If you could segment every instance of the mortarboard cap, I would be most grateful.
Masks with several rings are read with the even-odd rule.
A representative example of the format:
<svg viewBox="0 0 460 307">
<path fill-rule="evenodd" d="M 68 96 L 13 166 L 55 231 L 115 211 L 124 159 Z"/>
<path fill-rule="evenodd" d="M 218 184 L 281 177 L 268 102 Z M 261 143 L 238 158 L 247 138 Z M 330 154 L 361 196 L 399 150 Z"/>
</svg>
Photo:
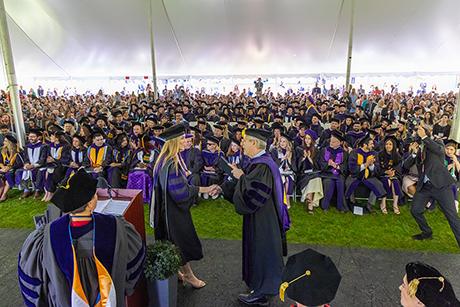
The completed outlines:
<svg viewBox="0 0 460 307">
<path fill-rule="evenodd" d="M 207 137 L 206 138 L 207 142 L 213 143 L 215 144 L 219 144 L 220 142 L 218 138 L 214 136 L 209 136 Z"/>
<path fill-rule="evenodd" d="M 246 135 L 251 137 L 256 138 L 265 142 L 272 136 L 271 132 L 263 129 L 250 128 L 245 130 L 244 131 L 244 136 L 246 136 Z"/>
<path fill-rule="evenodd" d="M 15 135 L 11 133 L 9 133 L 5 135 L 5 138 L 9 140 L 11 143 L 16 144 L 18 143 L 18 141 Z"/>
<path fill-rule="evenodd" d="M 460 302 L 456 297 L 451 284 L 438 270 L 426 264 L 419 262 L 413 262 L 406 265 L 406 271 L 409 296 L 418 298 L 426 307 L 453 306 L 460 306 Z"/>
<path fill-rule="evenodd" d="M 83 169 L 79 169 L 74 175 L 71 175 L 69 179 L 63 185 L 59 186 L 56 192 L 51 199 L 51 202 L 54 204 L 65 213 L 71 212 L 80 208 L 86 205 L 94 196 L 96 194 L 97 180 L 95 179 Z"/>
<path fill-rule="evenodd" d="M 341 275 L 331 258 L 312 249 L 308 249 L 289 257 L 283 272 L 282 277 L 283 282 L 280 286 L 280 297 L 283 302 L 285 294 L 291 299 L 303 305 L 310 306 L 319 306 L 327 304 L 334 300 L 341 281 Z"/>
<path fill-rule="evenodd" d="M 313 130 L 309 129 L 305 131 L 305 134 L 310 136 L 314 142 L 315 141 L 316 141 L 318 137 L 317 133 Z"/>
<path fill-rule="evenodd" d="M 344 136 L 341 132 L 337 130 L 333 130 L 331 134 L 331 137 L 334 137 L 340 141 L 343 142 L 345 141 L 345 137 Z"/>
<path fill-rule="evenodd" d="M 174 125 L 168 128 L 162 133 L 158 136 L 165 141 L 171 140 L 182 136 L 185 134 L 185 126 L 182 124 L 176 124 L 178 125 Z"/>
</svg>

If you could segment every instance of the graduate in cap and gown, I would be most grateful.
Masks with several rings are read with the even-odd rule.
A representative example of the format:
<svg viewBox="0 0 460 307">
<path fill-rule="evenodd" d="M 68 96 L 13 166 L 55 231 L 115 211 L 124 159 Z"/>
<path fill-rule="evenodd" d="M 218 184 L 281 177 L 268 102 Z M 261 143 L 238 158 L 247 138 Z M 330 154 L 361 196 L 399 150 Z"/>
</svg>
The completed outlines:
<svg viewBox="0 0 460 307">
<path fill-rule="evenodd" d="M 92 144 L 88 147 L 87 152 L 88 163 L 89 171 L 93 176 L 94 178 L 101 177 L 105 177 L 105 171 L 112 161 L 112 147 L 105 142 L 105 134 L 99 130 L 95 130 L 92 136 Z"/>
<path fill-rule="evenodd" d="M 418 262 L 411 262 L 406 265 L 405 272 L 402 283 L 399 288 L 401 293 L 400 303 L 404 307 L 424 306 L 427 307 L 460 307 L 460 302 L 456 296 L 452 286 L 448 279 L 441 274 L 438 270 L 424 263 Z"/>
<path fill-rule="evenodd" d="M 377 153 L 373 151 L 374 145 L 373 139 L 368 135 L 359 140 L 356 145 L 358 148 L 353 150 L 350 154 L 348 164 L 350 173 L 350 177 L 348 178 L 346 183 L 347 189 L 345 195 L 347 201 L 351 203 L 351 199 L 355 191 L 359 185 L 364 185 L 371 191 L 366 208 L 370 212 L 372 212 L 372 206 L 378 198 L 382 198 L 381 202 L 381 208 L 382 212 L 386 211 L 385 198 L 381 197 L 386 196 L 386 192 L 381 181 L 377 177 L 380 171 L 377 161 Z"/>
<path fill-rule="evenodd" d="M 192 285 L 192 287 L 198 289 L 203 287 L 207 284 L 196 277 L 193 272 L 189 262 L 199 260 L 203 258 L 203 254 L 202 247 L 194 226 L 190 210 L 191 206 L 195 204 L 199 193 L 210 193 L 210 187 L 201 187 L 190 185 L 186 177 L 186 171 L 180 161 L 180 152 L 185 148 L 185 127 L 182 123 L 166 129 L 160 136 L 165 142 L 153 169 L 153 184 L 154 190 L 150 204 L 150 225 L 154 228 L 155 240 L 168 240 L 178 247 L 181 255 L 182 265 L 179 274 L 179 278 Z"/>
<path fill-rule="evenodd" d="M 458 193 L 458 188 L 460 176 L 460 165 L 459 158 L 457 155 L 457 143 L 452 140 L 447 140 L 445 147 L 445 158 L 444 163 L 452 177 L 453 177 L 455 181 L 452 185 L 451 189 L 454 196 L 455 201 L 456 211 L 459 212 Z"/>
<path fill-rule="evenodd" d="M 400 212 L 398 203 L 402 201 L 404 196 L 401 186 L 402 168 L 402 159 L 398 149 L 399 148 L 397 139 L 393 136 L 387 136 L 384 140 L 384 149 L 379 152 L 377 162 L 379 165 L 378 171 L 380 172 L 378 176 L 380 179 L 386 191 L 386 197 L 392 197 L 393 201 L 393 212 L 399 216 Z M 386 206 L 381 208 L 382 212 L 386 215 Z"/>
<path fill-rule="evenodd" d="M 51 200 L 65 215 L 54 221 L 41 227 L 30 234 L 24 243 L 19 254 L 18 267 L 19 287 L 26 306 L 58 306 L 62 307 L 81 306 L 125 306 L 125 295 L 131 295 L 142 272 L 145 255 L 145 244 L 133 226 L 122 217 L 94 213 L 98 199 L 96 192 L 97 180 L 80 168 L 64 185 L 59 187 Z"/>
<path fill-rule="evenodd" d="M 219 159 L 224 156 L 223 152 L 220 149 L 219 145 L 219 141 L 216 137 L 212 136 L 208 136 L 205 141 L 206 141 L 206 149 L 202 150 L 203 167 L 200 173 L 201 182 L 200 186 L 210 186 L 214 184 L 221 184 L 223 179 L 223 174 L 222 170 L 218 167 Z M 204 193 L 202 198 L 206 199 L 210 196 Z"/>
<path fill-rule="evenodd" d="M 43 183 L 45 169 L 44 166 L 46 162 L 47 151 L 46 146 L 39 140 L 42 136 L 42 131 L 39 129 L 30 129 L 28 136 L 29 141 L 25 148 L 23 156 L 24 156 L 24 167 L 17 172 L 19 176 L 20 188 L 23 189 L 23 194 L 20 198 L 27 198 L 34 192 L 34 198 L 38 198 L 40 191 L 42 191 L 44 187 L 44 181 Z"/>
<path fill-rule="evenodd" d="M 145 134 L 135 141 L 132 142 L 132 146 L 133 151 L 129 167 L 129 172 L 127 184 L 127 189 L 139 189 L 143 191 L 143 198 L 145 204 L 150 200 L 152 193 L 152 172 L 155 159 L 155 155 L 151 145 L 149 142 L 149 137 Z"/>
<path fill-rule="evenodd" d="M 203 161 L 200 150 L 194 146 L 194 138 L 197 136 L 190 133 L 186 133 L 185 136 L 185 147 L 183 151 L 181 151 L 180 155 L 185 168 L 187 169 L 186 176 L 190 184 L 198 186 L 200 185 L 200 171 L 203 166 Z"/>
<path fill-rule="evenodd" d="M 114 144 L 112 152 L 112 162 L 109 167 L 107 173 L 108 181 L 111 187 L 116 188 L 122 188 L 126 186 L 128 178 L 129 167 L 131 162 L 132 155 L 132 151 L 129 144 L 128 136 L 124 133 L 117 135 L 114 139 Z"/>
<path fill-rule="evenodd" d="M 332 118 L 330 122 L 330 126 L 329 128 L 324 130 L 321 135 L 320 138 L 319 142 L 319 146 L 322 148 L 327 146 L 330 138 L 331 138 L 332 132 L 339 129 L 340 125 L 340 120 L 337 118 Z"/>
<path fill-rule="evenodd" d="M 321 173 L 324 194 L 324 198 L 322 199 L 321 206 L 323 210 L 328 210 L 334 193 L 336 193 L 337 203 L 337 209 L 342 212 L 349 211 L 345 199 L 345 180 L 348 175 L 348 152 L 342 147 L 345 140 L 343 134 L 337 130 L 333 131 L 329 140 L 329 146 L 324 147 L 319 153 L 318 162 Z"/>
<path fill-rule="evenodd" d="M 74 135 L 72 139 L 72 146 L 70 151 L 70 155 L 71 159 L 70 160 L 69 167 L 66 172 L 65 178 L 67 179 L 79 169 L 79 168 L 88 164 L 87 157 L 86 153 L 87 149 L 85 146 L 85 140 L 82 136 Z"/>
<path fill-rule="evenodd" d="M 5 134 L 3 147 L 1 148 L 0 163 L 0 202 L 4 202 L 7 198 L 7 194 L 10 189 L 18 184 L 17 180 L 15 175 L 16 171 L 22 168 L 24 164 L 24 159 L 21 153 L 21 148 L 19 147 L 17 138 L 12 134 Z"/>
<path fill-rule="evenodd" d="M 45 188 L 45 194 L 42 201 L 49 202 L 53 194 L 56 190 L 56 188 L 60 181 L 64 179 L 68 167 L 70 162 L 70 145 L 67 141 L 66 134 L 62 131 L 56 131 L 50 135 L 50 139 L 51 143 L 49 147 L 49 151 L 46 160 Z"/>
<path fill-rule="evenodd" d="M 296 187 L 295 176 L 297 172 L 297 161 L 296 152 L 291 138 L 286 134 L 282 133 L 279 144 L 275 148 L 271 150 L 270 154 L 271 154 L 273 159 L 277 164 L 279 168 L 284 186 L 284 190 L 287 196 L 287 203 L 289 209 L 290 205 L 289 197 L 293 195 Z"/>
<path fill-rule="evenodd" d="M 296 148 L 297 165 L 298 175 L 297 184 L 301 191 L 301 201 L 306 202 L 307 206 L 306 208 L 309 213 L 313 213 L 313 208 L 319 206 L 319 202 L 323 197 L 323 190 L 321 178 L 319 176 L 318 155 L 318 151 L 316 148 L 316 141 L 318 137 L 315 131 L 308 129 L 305 133 L 302 146 Z"/>
<path fill-rule="evenodd" d="M 243 238 L 242 242 L 243 256 L 242 265 L 243 279 L 251 292 L 247 294 L 242 294 L 237 297 L 241 302 L 248 305 L 255 304 L 268 304 L 267 296 L 277 296 L 283 268 L 283 256 L 287 253 L 285 232 L 289 229 L 290 225 L 281 176 L 278 166 L 273 160 L 270 154 L 265 151 L 267 139 L 272 135 L 269 131 L 251 128 L 244 131 L 242 146 L 245 153 L 250 158 L 249 165 L 245 172 L 235 167 L 233 168 L 232 175 L 237 180 L 227 181 L 220 187 L 216 186 L 211 194 L 223 192 L 224 196 L 234 204 L 236 212 L 243 215 Z"/>
</svg>

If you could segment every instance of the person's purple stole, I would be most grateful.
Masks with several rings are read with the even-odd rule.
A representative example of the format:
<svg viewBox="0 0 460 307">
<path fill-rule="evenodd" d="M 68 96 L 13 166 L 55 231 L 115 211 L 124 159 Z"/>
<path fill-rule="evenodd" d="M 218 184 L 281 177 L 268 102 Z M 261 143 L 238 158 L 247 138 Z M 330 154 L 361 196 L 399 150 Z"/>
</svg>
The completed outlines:
<svg viewBox="0 0 460 307">
<path fill-rule="evenodd" d="M 254 158 L 250 160 L 250 165 L 257 164 L 264 164 L 269 167 L 273 177 L 274 181 L 275 191 L 276 203 L 279 209 L 279 219 L 282 226 L 283 232 L 287 231 L 290 227 L 290 220 L 288 211 L 287 207 L 284 203 L 284 197 L 283 186 L 280 172 L 278 166 L 269 154 L 265 152 L 262 156 Z"/>
<path fill-rule="evenodd" d="M 344 153 L 342 148 L 340 147 L 336 149 L 330 148 L 332 147 L 327 147 L 324 154 L 324 159 L 327 163 L 331 158 L 336 164 L 340 165 L 343 163 L 343 159 Z M 333 167 L 332 172 L 334 176 L 338 176 L 340 173 L 340 171 L 334 168 Z M 332 158 L 332 155 L 335 154 L 335 158 Z"/>
</svg>

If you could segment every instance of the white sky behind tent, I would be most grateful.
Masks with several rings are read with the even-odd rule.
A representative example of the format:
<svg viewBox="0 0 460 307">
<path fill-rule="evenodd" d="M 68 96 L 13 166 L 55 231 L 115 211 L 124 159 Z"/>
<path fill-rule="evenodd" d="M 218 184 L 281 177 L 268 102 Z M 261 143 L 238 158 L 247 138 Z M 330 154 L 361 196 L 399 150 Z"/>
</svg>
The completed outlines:
<svg viewBox="0 0 460 307">
<path fill-rule="evenodd" d="M 325 73 L 344 73 L 346 69 L 346 58 L 351 0 L 345 0 L 341 15 L 339 11 L 342 0 L 154 0 L 154 26 L 158 76 L 295 75 Z M 147 0 L 85 0 L 73 1 L 51 0 L 5 0 L 18 81 L 52 78 L 101 78 L 131 76 L 151 76 L 148 11 Z M 370 74 L 381 73 L 409 73 L 422 72 L 459 74 L 460 70 L 460 0 L 356 0 L 353 62 L 352 73 Z M 5 79 L 2 73 L 0 86 L 4 87 Z"/>
</svg>

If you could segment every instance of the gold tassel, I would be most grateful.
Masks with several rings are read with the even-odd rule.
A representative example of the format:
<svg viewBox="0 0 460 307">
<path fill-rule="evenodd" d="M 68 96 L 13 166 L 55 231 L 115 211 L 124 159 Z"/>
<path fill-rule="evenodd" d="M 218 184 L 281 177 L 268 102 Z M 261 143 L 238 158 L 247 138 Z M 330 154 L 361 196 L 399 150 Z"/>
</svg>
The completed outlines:
<svg viewBox="0 0 460 307">
<path fill-rule="evenodd" d="M 408 293 L 410 297 L 414 297 L 418 289 L 418 286 L 420 282 L 419 279 L 414 279 L 409 283 L 408 288 Z"/>
<path fill-rule="evenodd" d="M 289 287 L 289 283 L 287 282 L 285 282 L 280 285 L 279 294 L 279 296 L 282 302 L 286 301 L 285 300 L 285 292 L 288 287 Z"/>
</svg>

